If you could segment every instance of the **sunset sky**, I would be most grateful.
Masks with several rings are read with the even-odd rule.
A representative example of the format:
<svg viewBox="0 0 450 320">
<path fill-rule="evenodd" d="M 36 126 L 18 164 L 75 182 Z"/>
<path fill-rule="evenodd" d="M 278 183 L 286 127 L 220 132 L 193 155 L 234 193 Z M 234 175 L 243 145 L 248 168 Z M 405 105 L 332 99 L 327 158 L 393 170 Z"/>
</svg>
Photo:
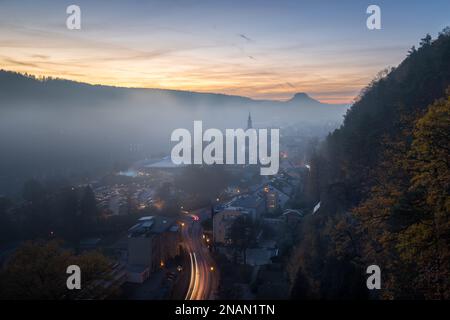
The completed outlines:
<svg viewBox="0 0 450 320">
<path fill-rule="evenodd" d="M 0 1 L 0 68 L 44 76 L 53 76 L 91 83 L 132 87 L 165 88 L 241 95 L 259 99 L 288 99 L 296 92 L 304 92 L 321 101 L 332 103 L 348 103 L 384 67 L 397 65 L 405 56 L 409 48 L 428 32 L 434 37 L 444 27 L 450 24 L 450 1 L 279 1 L 211 0 L 111 1 L 78 0 L 66 1 Z M 371 4 L 379 4 L 382 15 L 382 30 L 369 31 L 366 27 L 366 7 Z M 66 26 L 66 6 L 77 3 L 81 8 L 82 30 L 68 30 Z"/>
</svg>

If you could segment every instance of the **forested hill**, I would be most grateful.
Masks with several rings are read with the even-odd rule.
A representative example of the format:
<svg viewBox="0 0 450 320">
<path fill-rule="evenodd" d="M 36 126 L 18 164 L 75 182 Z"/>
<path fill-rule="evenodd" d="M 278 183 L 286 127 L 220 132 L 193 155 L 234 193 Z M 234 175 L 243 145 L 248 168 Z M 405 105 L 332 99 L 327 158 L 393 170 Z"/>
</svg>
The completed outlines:
<svg viewBox="0 0 450 320">
<path fill-rule="evenodd" d="M 292 293 L 294 297 L 346 298 L 369 297 L 369 293 L 366 287 L 366 267 L 373 264 L 379 265 L 382 271 L 383 289 L 370 292 L 372 298 L 450 298 L 450 172 L 449 168 L 450 134 L 450 91 L 445 92 L 450 85 L 450 28 L 445 28 L 434 41 L 429 35 L 421 40 L 419 49 L 411 48 L 407 57 L 398 67 L 382 72 L 362 92 L 347 114 L 342 126 L 331 134 L 323 144 L 311 156 L 311 170 L 305 196 L 301 201 L 311 206 L 320 201 L 320 211 L 306 218 L 299 232 L 299 244 L 293 252 L 291 276 L 295 279 Z"/>
<path fill-rule="evenodd" d="M 384 135 L 398 135 L 404 128 L 398 124 L 400 119 L 409 116 L 413 117 L 427 109 L 429 104 L 444 96 L 446 88 L 450 85 L 450 33 L 441 33 L 439 38 L 434 41 L 428 36 L 421 40 L 421 47 L 417 50 L 412 47 L 408 56 L 397 68 L 383 71 L 361 94 L 359 99 L 350 109 L 341 128 L 337 130 L 328 138 L 327 145 L 328 159 L 333 163 L 330 178 L 335 178 L 339 181 L 344 179 L 354 191 L 351 198 L 352 204 L 358 203 L 366 190 L 362 188 L 367 177 L 367 168 L 371 168 L 379 162 L 385 145 Z"/>
</svg>

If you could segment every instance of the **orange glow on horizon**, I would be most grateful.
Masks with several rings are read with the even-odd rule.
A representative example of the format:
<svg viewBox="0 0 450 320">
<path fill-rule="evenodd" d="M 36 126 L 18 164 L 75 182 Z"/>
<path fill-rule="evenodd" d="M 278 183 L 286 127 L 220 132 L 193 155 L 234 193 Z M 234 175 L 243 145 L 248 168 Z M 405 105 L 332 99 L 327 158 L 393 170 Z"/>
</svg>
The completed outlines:
<svg viewBox="0 0 450 320">
<path fill-rule="evenodd" d="M 146 15 L 139 15 L 137 6 L 113 6 L 117 11 L 104 11 L 102 6 L 84 6 L 87 13 L 81 31 L 68 30 L 64 24 L 64 9 L 59 17 L 52 5 L 46 13 L 39 9 L 39 15 L 33 15 L 33 6 L 26 6 L 28 10 L 23 10 L 21 5 L 9 6 L 3 12 L 2 29 L 0 33 L 0 65 L 3 69 L 40 76 L 60 78 L 91 84 L 135 88 L 150 88 L 236 95 L 261 100 L 289 100 L 298 92 L 307 93 L 310 97 L 325 103 L 350 103 L 382 68 L 400 63 L 411 44 L 390 41 L 372 43 L 359 34 L 349 36 L 345 39 L 336 36 L 335 32 L 318 32 L 322 29 L 305 30 L 299 26 L 287 32 L 285 23 L 271 25 L 267 33 L 267 15 L 271 10 L 262 15 L 256 15 L 254 21 L 249 21 L 244 13 L 255 13 L 256 8 L 229 6 L 228 11 L 236 25 L 223 24 L 215 25 L 217 19 L 223 18 L 222 13 L 205 4 L 194 9 L 187 5 L 181 11 L 162 6 L 161 16 L 150 18 Z M 250 28 L 248 36 L 240 33 L 238 26 Z M 283 21 L 293 12 L 287 11 L 279 17 Z M 197 14 L 203 9 L 208 13 L 201 20 Z M 291 23 L 299 23 L 298 16 L 293 14 Z M 134 15 L 126 15 L 126 10 L 132 10 Z M 140 14 L 149 8 L 143 5 Z M 120 23 L 114 23 L 121 18 L 126 19 Z M 24 15 L 21 21 L 18 12 Z"/>
<path fill-rule="evenodd" d="M 225 82 L 221 85 L 205 80 L 204 82 L 196 81 L 189 82 L 188 79 L 164 83 L 164 86 L 157 82 L 145 81 L 138 79 L 126 78 L 122 79 L 104 76 L 99 76 L 97 72 L 81 74 L 66 72 L 59 72 L 47 71 L 36 73 L 26 68 L 18 67 L 16 68 L 4 68 L 4 70 L 29 74 L 39 78 L 51 77 L 85 83 L 93 85 L 99 85 L 129 88 L 158 89 L 169 90 L 191 91 L 201 93 L 210 93 L 234 95 L 246 97 L 258 100 L 265 100 L 286 101 L 290 99 L 298 92 L 305 92 L 312 98 L 324 103 L 335 104 L 347 104 L 351 103 L 359 92 L 359 88 L 354 89 L 355 94 L 342 96 L 329 97 L 320 93 L 315 94 L 314 91 L 317 91 L 318 87 L 307 89 L 291 90 L 254 90 L 253 92 L 249 89 L 232 86 L 228 86 Z"/>
</svg>

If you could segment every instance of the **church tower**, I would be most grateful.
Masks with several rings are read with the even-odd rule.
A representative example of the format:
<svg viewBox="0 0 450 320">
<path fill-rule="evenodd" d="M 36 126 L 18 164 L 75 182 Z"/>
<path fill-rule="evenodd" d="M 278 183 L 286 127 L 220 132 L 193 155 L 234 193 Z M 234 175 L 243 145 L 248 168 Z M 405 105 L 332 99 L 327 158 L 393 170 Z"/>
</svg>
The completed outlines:
<svg viewBox="0 0 450 320">
<path fill-rule="evenodd" d="M 247 129 L 251 129 L 252 127 L 252 121 L 250 111 L 249 113 L 247 123 Z"/>
</svg>

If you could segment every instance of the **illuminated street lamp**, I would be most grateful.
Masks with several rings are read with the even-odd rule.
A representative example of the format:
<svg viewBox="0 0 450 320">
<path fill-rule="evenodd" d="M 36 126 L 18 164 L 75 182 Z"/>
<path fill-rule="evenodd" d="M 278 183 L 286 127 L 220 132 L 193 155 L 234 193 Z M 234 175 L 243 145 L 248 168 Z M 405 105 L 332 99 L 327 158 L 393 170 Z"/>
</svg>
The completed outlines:
<svg viewBox="0 0 450 320">
<path fill-rule="evenodd" d="M 182 267 L 180 264 L 177 268 L 177 271 L 180 272 L 184 269 Z"/>
<path fill-rule="evenodd" d="M 215 270 L 213 266 L 211 266 L 210 269 L 210 271 L 214 271 Z"/>
</svg>

